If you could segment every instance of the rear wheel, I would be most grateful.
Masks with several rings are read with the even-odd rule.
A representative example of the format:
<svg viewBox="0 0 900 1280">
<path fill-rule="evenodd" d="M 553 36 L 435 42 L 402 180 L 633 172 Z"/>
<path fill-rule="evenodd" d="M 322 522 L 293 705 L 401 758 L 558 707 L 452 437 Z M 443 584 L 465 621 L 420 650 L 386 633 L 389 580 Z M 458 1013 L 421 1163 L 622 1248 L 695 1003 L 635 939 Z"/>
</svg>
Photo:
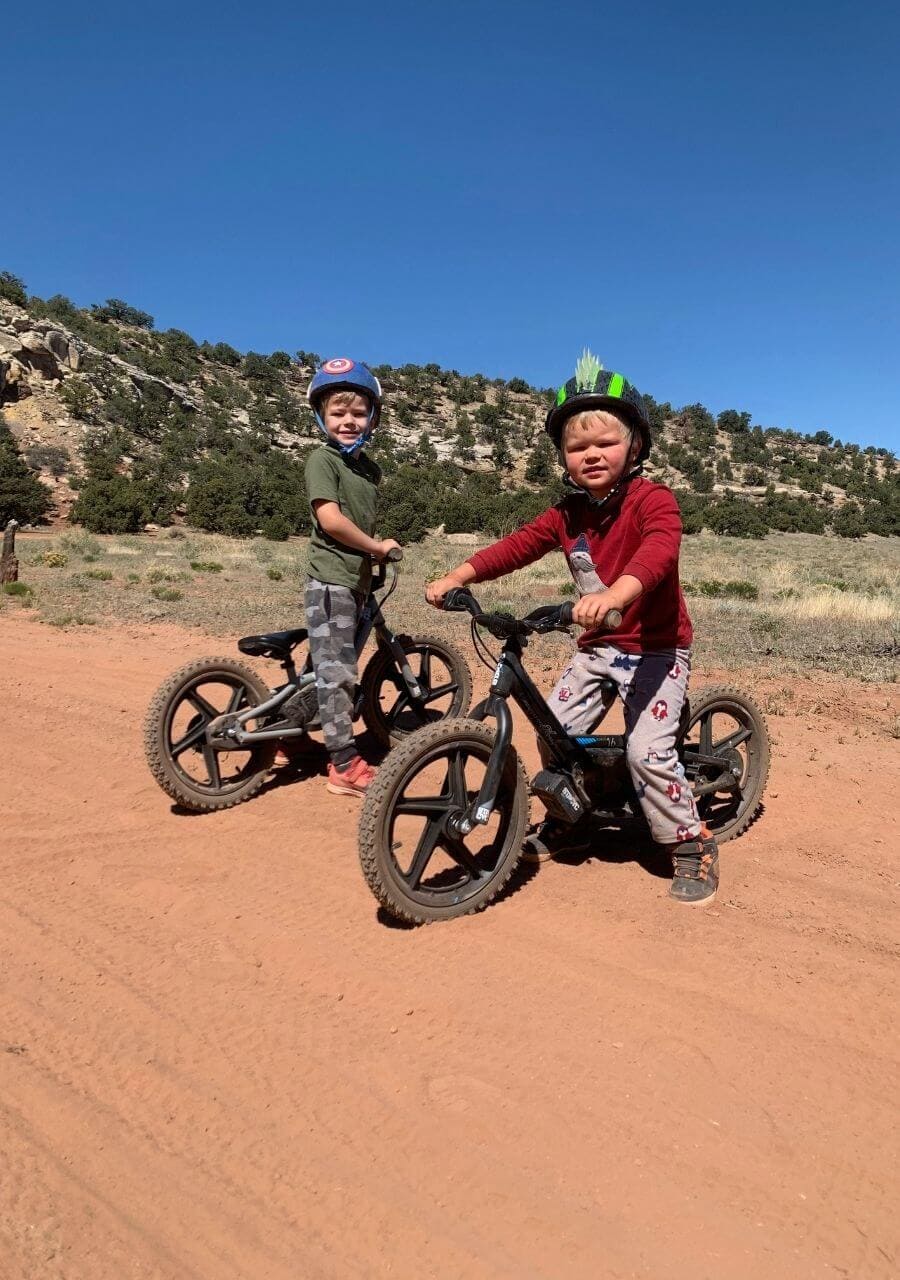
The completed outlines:
<svg viewBox="0 0 900 1280">
<path fill-rule="evenodd" d="M 763 713 L 751 698 L 732 686 L 710 686 L 692 699 L 680 754 L 687 778 L 691 785 L 701 819 L 713 832 L 720 843 L 741 834 L 752 822 L 758 811 L 767 781 L 770 759 L 769 737 Z"/>
<path fill-rule="evenodd" d="M 226 658 L 206 658 L 190 663 L 169 677 L 152 699 L 145 721 L 144 742 L 147 761 L 153 776 L 165 792 L 180 805 L 198 812 L 226 809 L 252 797 L 262 785 L 272 765 L 278 742 L 259 743 L 251 749 L 231 750 L 215 747 L 216 735 L 208 732 L 210 726 L 225 716 L 233 715 L 266 700 L 271 692 L 256 673 L 242 663 Z M 246 727 L 251 729 L 259 726 L 251 718 Z"/>
<path fill-rule="evenodd" d="M 504 765 L 496 806 L 489 822 L 463 837 L 454 832 L 449 820 L 463 813 L 477 796 L 494 743 L 494 731 L 483 723 L 463 719 L 427 726 L 391 752 L 365 797 L 359 828 L 359 852 L 363 873 L 375 897 L 392 916 L 416 924 L 448 919 L 480 910 L 496 897 L 508 881 L 521 854 L 529 807 L 527 780 L 515 750 L 510 746 Z"/>
<path fill-rule="evenodd" d="M 380 645 L 365 668 L 362 679 L 362 717 L 367 727 L 385 747 L 391 747 L 422 726 L 465 715 L 469 707 L 472 693 L 472 678 L 466 659 L 456 647 L 434 636 L 399 637 L 413 674 L 422 692 L 421 700 L 413 700 L 389 649 Z"/>
</svg>

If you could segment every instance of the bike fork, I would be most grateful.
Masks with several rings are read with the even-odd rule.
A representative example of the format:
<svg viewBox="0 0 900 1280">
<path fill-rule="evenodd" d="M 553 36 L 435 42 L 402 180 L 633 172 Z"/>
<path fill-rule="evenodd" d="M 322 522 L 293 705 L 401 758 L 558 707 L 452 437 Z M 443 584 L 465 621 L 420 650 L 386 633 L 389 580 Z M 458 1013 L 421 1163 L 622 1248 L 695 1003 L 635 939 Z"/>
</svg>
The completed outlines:
<svg viewBox="0 0 900 1280">
<path fill-rule="evenodd" d="M 495 807 L 508 752 L 512 741 L 513 729 L 512 715 L 505 699 L 492 693 L 486 700 L 473 710 L 469 718 L 483 720 L 490 716 L 496 720 L 496 736 L 479 793 L 475 800 L 464 813 L 451 820 L 449 825 L 460 835 L 468 835 L 476 825 L 487 824 Z"/>
</svg>

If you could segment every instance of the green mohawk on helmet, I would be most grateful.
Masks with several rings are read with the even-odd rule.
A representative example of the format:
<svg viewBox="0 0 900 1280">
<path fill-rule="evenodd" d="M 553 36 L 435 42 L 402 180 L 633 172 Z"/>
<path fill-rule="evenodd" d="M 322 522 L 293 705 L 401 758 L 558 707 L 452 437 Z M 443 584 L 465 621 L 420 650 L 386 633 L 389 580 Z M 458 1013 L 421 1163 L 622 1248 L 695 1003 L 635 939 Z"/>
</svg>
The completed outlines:
<svg viewBox="0 0 900 1280">
<path fill-rule="evenodd" d="M 603 370 L 603 365 L 591 351 L 585 347 L 575 369 L 575 379 L 579 392 L 589 393 L 594 391 L 599 375 Z"/>
</svg>

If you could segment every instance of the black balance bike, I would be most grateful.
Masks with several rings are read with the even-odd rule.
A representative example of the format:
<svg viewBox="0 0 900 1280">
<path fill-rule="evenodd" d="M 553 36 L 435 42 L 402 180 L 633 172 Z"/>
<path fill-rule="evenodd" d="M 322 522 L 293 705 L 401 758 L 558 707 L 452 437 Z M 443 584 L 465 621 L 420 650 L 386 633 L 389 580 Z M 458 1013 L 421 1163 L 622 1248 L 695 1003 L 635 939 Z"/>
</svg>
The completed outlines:
<svg viewBox="0 0 900 1280">
<path fill-rule="evenodd" d="M 309 653 L 297 662 L 294 650 L 308 640 L 306 628 L 243 637 L 237 643 L 241 653 L 278 660 L 287 680 L 271 690 L 249 666 L 227 657 L 200 658 L 172 674 L 154 695 L 145 720 L 145 753 L 151 772 L 164 791 L 181 806 L 199 812 L 226 809 L 250 798 L 262 787 L 280 744 L 290 744 L 319 726 L 319 707 Z M 361 676 L 354 711 L 383 747 L 388 748 L 412 731 L 450 716 L 465 715 L 472 697 L 471 675 L 465 657 L 453 646 L 435 637 L 394 635 L 381 611 L 397 584 L 399 548 L 388 555 L 392 578 L 383 596 L 376 595 L 385 587 L 388 572 L 384 564 L 377 565 L 354 643 L 359 654 L 373 630 L 378 643 Z"/>
<path fill-rule="evenodd" d="M 563 822 L 644 820 L 626 763 L 624 734 L 569 736 L 523 667 L 522 656 L 530 636 L 568 628 L 572 622 L 572 603 L 540 607 L 519 620 L 506 613 L 484 613 L 467 588 L 448 591 L 443 608 L 472 614 L 472 640 L 480 659 L 494 670 L 489 696 L 465 718 L 424 727 L 392 751 L 367 794 L 360 819 L 359 854 L 364 875 L 377 900 L 394 917 L 413 924 L 444 920 L 482 909 L 502 891 L 520 859 L 530 811 L 529 792 L 541 800 L 549 815 Z M 721 843 L 745 831 L 759 809 L 769 768 L 769 740 L 763 714 L 749 697 L 729 686 L 713 686 L 701 691 L 684 710 L 678 738 L 678 755 L 703 819 Z M 532 725 L 544 750 L 545 766 L 529 783 L 512 741 L 511 697 Z M 479 627 L 504 643 L 499 658 L 487 651 Z M 607 628 L 618 626 L 622 616 L 611 610 L 604 621 Z M 611 701 L 617 688 L 612 680 L 606 682 L 606 700 Z"/>
</svg>

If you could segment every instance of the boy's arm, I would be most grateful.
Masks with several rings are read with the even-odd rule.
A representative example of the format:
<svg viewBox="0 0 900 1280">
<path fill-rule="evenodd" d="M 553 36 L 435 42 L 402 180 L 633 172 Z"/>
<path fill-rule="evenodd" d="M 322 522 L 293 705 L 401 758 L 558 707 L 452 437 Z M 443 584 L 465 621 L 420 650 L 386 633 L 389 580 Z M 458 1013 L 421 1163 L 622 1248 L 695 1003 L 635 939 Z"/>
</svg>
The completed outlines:
<svg viewBox="0 0 900 1280">
<path fill-rule="evenodd" d="M 532 563 L 559 545 L 559 513 L 554 506 L 511 534 L 476 553 L 445 576 L 426 586 L 426 600 L 439 608 L 446 592 L 452 588 L 497 578 Z"/>
<path fill-rule="evenodd" d="M 334 539 L 343 545 L 380 559 L 385 557 L 390 549 L 401 545 L 392 539 L 379 540 L 371 537 L 365 533 L 341 511 L 339 504 L 335 501 L 323 499 L 315 499 L 310 503 L 320 527 Z"/>
</svg>

